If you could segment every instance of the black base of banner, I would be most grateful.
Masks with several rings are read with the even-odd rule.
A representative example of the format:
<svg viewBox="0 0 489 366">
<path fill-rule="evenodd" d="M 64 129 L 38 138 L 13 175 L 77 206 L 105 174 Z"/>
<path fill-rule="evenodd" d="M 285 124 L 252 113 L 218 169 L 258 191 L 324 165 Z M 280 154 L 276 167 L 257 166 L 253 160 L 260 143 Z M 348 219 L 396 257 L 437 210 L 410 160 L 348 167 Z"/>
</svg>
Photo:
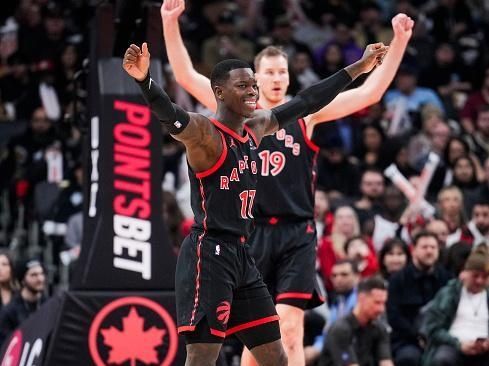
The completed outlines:
<svg viewBox="0 0 489 366">
<path fill-rule="evenodd" d="M 0 365 L 19 366 L 30 365 L 69 366 L 141 365 L 156 366 L 179 366 L 185 364 L 185 348 L 183 340 L 177 334 L 175 322 L 176 312 L 173 292 L 108 292 L 69 291 L 47 302 L 15 332 L 3 347 Z"/>
</svg>

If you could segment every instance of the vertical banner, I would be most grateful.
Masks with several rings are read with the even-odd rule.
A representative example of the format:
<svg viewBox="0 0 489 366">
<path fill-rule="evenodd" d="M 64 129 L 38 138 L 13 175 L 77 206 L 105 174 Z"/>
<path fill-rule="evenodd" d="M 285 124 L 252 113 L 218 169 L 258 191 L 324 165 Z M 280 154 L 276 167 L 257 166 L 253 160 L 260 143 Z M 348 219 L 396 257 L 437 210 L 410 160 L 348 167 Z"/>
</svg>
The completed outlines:
<svg viewBox="0 0 489 366">
<path fill-rule="evenodd" d="M 99 75 L 96 94 L 98 94 L 90 121 L 89 145 L 87 178 L 85 184 L 86 210 L 82 249 L 72 284 L 72 289 L 101 290 L 144 290 L 148 289 L 163 290 L 173 289 L 176 257 L 167 239 L 162 216 L 162 201 L 161 186 L 162 178 L 161 127 L 144 102 L 136 83 L 123 72 L 120 59 L 100 60 L 97 70 L 92 70 Z M 160 75 L 158 65 L 153 65 L 152 75 Z"/>
</svg>

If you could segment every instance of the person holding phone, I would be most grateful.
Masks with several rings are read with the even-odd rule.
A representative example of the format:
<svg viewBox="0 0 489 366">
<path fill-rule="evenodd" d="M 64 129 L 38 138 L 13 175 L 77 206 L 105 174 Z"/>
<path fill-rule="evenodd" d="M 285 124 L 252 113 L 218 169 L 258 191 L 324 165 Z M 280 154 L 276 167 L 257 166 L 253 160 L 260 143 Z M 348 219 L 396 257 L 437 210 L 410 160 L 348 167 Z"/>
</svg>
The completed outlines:
<svg viewBox="0 0 489 366">
<path fill-rule="evenodd" d="M 424 327 L 427 340 L 427 347 L 423 361 L 423 365 L 430 366 L 456 366 L 460 365 L 469 366 L 478 366 L 489 365 L 489 291 L 487 287 L 487 283 L 489 276 L 489 253 L 486 245 L 480 245 L 474 249 L 468 258 L 458 280 L 454 279 L 438 292 L 428 309 L 424 321 Z"/>
</svg>

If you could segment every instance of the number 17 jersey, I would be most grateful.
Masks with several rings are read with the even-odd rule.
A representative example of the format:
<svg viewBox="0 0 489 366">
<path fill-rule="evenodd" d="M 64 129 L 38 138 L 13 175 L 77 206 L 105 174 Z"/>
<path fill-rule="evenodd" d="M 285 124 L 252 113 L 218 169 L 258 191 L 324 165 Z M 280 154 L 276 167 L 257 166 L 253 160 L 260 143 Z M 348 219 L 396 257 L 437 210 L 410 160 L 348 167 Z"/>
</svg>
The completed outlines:
<svg viewBox="0 0 489 366">
<path fill-rule="evenodd" d="M 253 228 L 253 207 L 255 200 L 258 170 L 257 163 L 257 141 L 252 131 L 245 124 L 244 129 L 244 136 L 239 136 L 237 133 L 215 119 L 210 120 L 218 130 L 222 138 L 223 149 L 220 157 L 213 167 L 205 171 L 196 173 L 189 167 L 189 173 L 191 189 L 191 205 L 195 218 L 194 229 L 206 233 L 220 233 L 248 238 Z"/>
</svg>

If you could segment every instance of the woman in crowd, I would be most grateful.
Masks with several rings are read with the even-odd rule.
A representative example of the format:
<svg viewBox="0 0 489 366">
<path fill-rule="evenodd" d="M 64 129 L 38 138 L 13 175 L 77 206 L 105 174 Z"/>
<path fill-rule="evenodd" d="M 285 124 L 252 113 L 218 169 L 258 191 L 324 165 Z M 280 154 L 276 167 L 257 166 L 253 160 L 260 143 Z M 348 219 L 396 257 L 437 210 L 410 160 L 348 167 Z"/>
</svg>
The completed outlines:
<svg viewBox="0 0 489 366">
<path fill-rule="evenodd" d="M 346 257 L 344 249 L 346 241 L 359 235 L 360 235 L 360 227 L 357 215 L 351 206 L 339 206 L 334 213 L 334 219 L 331 231 L 331 235 L 324 237 L 320 242 L 318 247 L 317 256 L 322 277 L 327 289 L 331 289 L 330 277 L 332 268 L 336 261 Z"/>
<path fill-rule="evenodd" d="M 380 272 L 384 279 L 389 280 L 392 274 L 404 268 L 411 258 L 410 252 L 408 247 L 406 243 L 401 239 L 396 237 L 387 240 L 384 244 L 382 248 L 379 253 L 379 258 Z"/>
<path fill-rule="evenodd" d="M 18 289 L 14 274 L 13 263 L 12 259 L 8 251 L 2 249 L 0 252 L 0 309 L 9 303 Z"/>
</svg>

